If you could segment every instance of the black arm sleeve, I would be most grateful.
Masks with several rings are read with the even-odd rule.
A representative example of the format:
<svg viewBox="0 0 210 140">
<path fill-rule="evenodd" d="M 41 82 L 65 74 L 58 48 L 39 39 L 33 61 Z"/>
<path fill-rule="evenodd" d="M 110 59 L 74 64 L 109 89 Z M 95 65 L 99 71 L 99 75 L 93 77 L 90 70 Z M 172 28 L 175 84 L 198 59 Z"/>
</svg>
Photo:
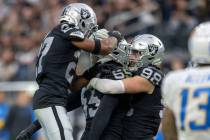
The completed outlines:
<svg viewBox="0 0 210 140">
<path fill-rule="evenodd" d="M 28 126 L 25 130 L 31 134 L 33 134 L 40 129 L 41 129 L 41 125 L 38 120 L 35 120 L 32 124 Z"/>
<path fill-rule="evenodd" d="M 96 77 L 97 74 L 101 72 L 100 71 L 98 67 L 99 64 L 97 62 L 96 64 L 84 72 L 82 76 L 86 79 L 89 80 L 90 80 L 95 77 Z"/>
<path fill-rule="evenodd" d="M 16 140 L 27 140 L 31 139 L 32 135 L 41 128 L 41 126 L 38 120 L 35 121 L 25 129 L 23 130 L 17 135 Z"/>
<path fill-rule="evenodd" d="M 73 93 L 69 94 L 68 96 L 67 107 L 66 105 L 67 112 L 69 112 L 81 106 L 81 89 L 80 91 Z"/>
<path fill-rule="evenodd" d="M 95 116 L 92 121 L 91 128 L 89 134 L 88 140 L 99 140 L 104 130 L 107 126 L 110 120 L 113 110 L 115 109 L 119 102 L 118 98 L 114 96 L 110 95 L 104 95 L 104 96 L 101 101 L 100 105 L 97 111 Z"/>
</svg>

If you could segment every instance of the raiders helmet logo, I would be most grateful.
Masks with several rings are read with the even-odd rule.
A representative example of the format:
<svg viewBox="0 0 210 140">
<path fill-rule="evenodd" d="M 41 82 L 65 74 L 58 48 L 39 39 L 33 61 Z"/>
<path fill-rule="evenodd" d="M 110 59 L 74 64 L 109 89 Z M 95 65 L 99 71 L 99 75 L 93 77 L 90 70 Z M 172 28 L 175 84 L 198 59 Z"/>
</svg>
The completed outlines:
<svg viewBox="0 0 210 140">
<path fill-rule="evenodd" d="M 90 14 L 88 10 L 82 8 L 81 11 L 81 17 L 82 19 L 86 19 L 90 17 Z"/>
<path fill-rule="evenodd" d="M 152 44 L 148 46 L 149 51 L 151 55 L 152 56 L 156 55 L 158 51 L 158 46 L 154 44 Z"/>
</svg>

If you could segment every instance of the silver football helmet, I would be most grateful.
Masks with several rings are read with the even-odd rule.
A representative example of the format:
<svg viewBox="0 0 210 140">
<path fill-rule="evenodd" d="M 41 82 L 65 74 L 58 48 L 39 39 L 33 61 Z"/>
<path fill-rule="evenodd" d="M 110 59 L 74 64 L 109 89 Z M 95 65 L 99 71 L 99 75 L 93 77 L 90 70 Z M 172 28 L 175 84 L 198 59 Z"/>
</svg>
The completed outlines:
<svg viewBox="0 0 210 140">
<path fill-rule="evenodd" d="M 144 35 L 140 35 L 136 36 L 132 42 L 128 52 L 128 66 L 130 70 L 135 70 L 142 66 L 151 64 L 156 66 L 160 65 L 163 59 L 165 49 L 163 44 L 161 40 L 155 36 L 150 34 L 142 34 Z"/>
<path fill-rule="evenodd" d="M 210 31 L 209 33 L 210 27 L 210 22 L 205 22 L 200 24 L 196 27 L 195 28 L 190 37 L 188 41 L 188 48 L 191 55 L 191 60 L 195 66 L 199 64 L 210 64 Z"/>
<path fill-rule="evenodd" d="M 117 47 L 107 56 L 112 57 L 110 58 L 116 62 L 120 63 L 121 64 L 125 67 L 127 67 L 127 65 L 128 59 L 127 54 L 129 47 L 131 44 L 127 43 L 127 41 L 125 40 L 123 40 L 119 42 L 118 47 Z"/>
<path fill-rule="evenodd" d="M 69 24 L 73 24 L 79 28 L 83 33 L 85 37 L 89 37 L 93 32 L 97 30 L 98 26 L 97 25 L 97 20 L 96 15 L 92 8 L 89 6 L 85 4 L 81 3 L 74 3 L 67 5 L 64 9 L 60 17 L 60 22 L 68 22 Z"/>
</svg>

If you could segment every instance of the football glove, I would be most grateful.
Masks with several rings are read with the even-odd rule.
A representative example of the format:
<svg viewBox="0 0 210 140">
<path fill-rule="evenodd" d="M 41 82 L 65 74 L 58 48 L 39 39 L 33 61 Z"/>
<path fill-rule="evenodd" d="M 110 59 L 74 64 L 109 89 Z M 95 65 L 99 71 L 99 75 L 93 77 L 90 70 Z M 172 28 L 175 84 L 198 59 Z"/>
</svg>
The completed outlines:
<svg viewBox="0 0 210 140">
<path fill-rule="evenodd" d="M 96 39 L 104 39 L 109 37 L 108 32 L 106 29 L 101 29 L 96 32 L 95 31 L 95 35 L 94 33 Z"/>
<path fill-rule="evenodd" d="M 90 39 L 97 39 L 101 40 L 109 37 L 108 32 L 106 29 L 101 29 L 93 33 L 90 37 Z"/>
<path fill-rule="evenodd" d="M 16 138 L 16 140 L 31 140 L 32 138 L 32 134 L 26 130 L 22 130 L 18 135 Z"/>
<path fill-rule="evenodd" d="M 114 31 L 116 30 L 112 31 L 109 31 L 108 34 L 109 36 L 113 36 L 113 37 L 117 38 L 118 43 L 125 38 L 123 36 L 119 31 Z"/>
<path fill-rule="evenodd" d="M 38 120 L 35 121 L 25 129 L 20 132 L 16 138 L 16 140 L 31 140 L 32 139 L 32 135 L 38 130 L 42 127 L 41 126 Z"/>
</svg>

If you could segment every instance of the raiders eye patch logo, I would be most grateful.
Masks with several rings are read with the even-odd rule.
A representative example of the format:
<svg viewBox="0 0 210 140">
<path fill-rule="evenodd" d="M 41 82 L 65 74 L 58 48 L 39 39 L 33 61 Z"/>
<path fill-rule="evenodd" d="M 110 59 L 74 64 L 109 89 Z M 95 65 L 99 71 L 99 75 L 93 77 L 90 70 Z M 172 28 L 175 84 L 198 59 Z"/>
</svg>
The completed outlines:
<svg viewBox="0 0 210 140">
<path fill-rule="evenodd" d="M 157 54 L 158 50 L 158 46 L 154 44 L 152 44 L 148 46 L 149 51 L 152 57 L 153 56 L 156 54 Z"/>
<path fill-rule="evenodd" d="M 86 19 L 90 17 L 90 14 L 88 10 L 82 8 L 81 11 L 81 17 L 82 19 Z"/>
</svg>

